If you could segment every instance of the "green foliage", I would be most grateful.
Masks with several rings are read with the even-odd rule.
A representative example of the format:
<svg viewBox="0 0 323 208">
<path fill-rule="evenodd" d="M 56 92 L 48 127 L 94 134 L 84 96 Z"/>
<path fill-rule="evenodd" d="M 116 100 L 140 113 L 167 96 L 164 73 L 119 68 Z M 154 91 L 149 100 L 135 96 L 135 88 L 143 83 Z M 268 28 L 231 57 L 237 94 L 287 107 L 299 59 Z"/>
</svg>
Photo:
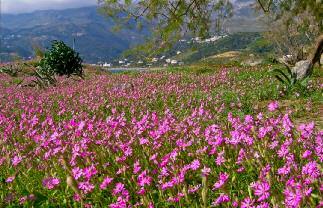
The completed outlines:
<svg viewBox="0 0 323 208">
<path fill-rule="evenodd" d="M 39 63 L 39 67 L 38 73 L 40 74 L 52 76 L 57 75 L 61 76 L 68 75 L 66 76 L 76 75 L 82 77 L 83 75 L 82 59 L 80 58 L 79 54 L 74 51 L 73 49 L 68 46 L 62 41 L 53 41 L 51 49 L 45 52 L 44 56 Z"/>
<path fill-rule="evenodd" d="M 323 15 L 322 4 L 321 0 L 282 0 L 278 1 L 266 0 L 257 0 L 258 3 L 262 10 L 274 14 L 275 18 L 278 19 L 280 18 L 287 12 L 291 13 L 293 17 L 303 13 L 305 10 L 309 11 L 310 15 L 314 17 L 322 30 L 322 17 Z"/>
<path fill-rule="evenodd" d="M 18 63 L 14 63 L 12 64 L 11 64 L 0 67 L 0 73 L 5 73 L 12 77 L 17 77 L 19 73 L 23 70 L 23 67 Z"/>
<path fill-rule="evenodd" d="M 259 37 L 259 38 L 250 44 L 249 44 L 248 48 L 251 52 L 259 54 L 264 54 L 272 52 L 274 48 L 273 44 L 268 40 L 262 37 Z"/>
<path fill-rule="evenodd" d="M 259 39 L 262 39 L 261 34 L 256 32 L 246 32 L 244 33 L 239 33 L 231 34 L 226 37 L 224 37 L 213 43 L 198 43 L 188 44 L 183 47 L 175 47 L 170 53 L 176 54 L 178 50 L 182 51 L 182 59 L 175 57 L 174 59 L 180 60 L 187 64 L 194 63 L 198 61 L 208 62 L 212 62 L 212 64 L 217 64 L 217 63 L 221 65 L 230 62 L 233 64 L 237 64 L 236 61 L 239 62 L 239 60 L 234 59 L 231 60 L 227 58 L 223 60 L 207 59 L 211 56 L 229 51 L 241 51 L 241 52 L 249 50 L 249 46 Z"/>
<path fill-rule="evenodd" d="M 213 1 L 211 0 L 194 0 L 184 1 L 180 0 L 170 1 L 142 0 L 136 1 L 132 0 L 126 1 L 104 0 L 100 0 L 101 6 L 101 12 L 112 18 L 116 24 L 116 28 L 120 30 L 120 26 L 133 26 L 132 22 L 137 22 L 138 29 L 147 22 L 153 22 L 153 38 L 147 42 L 145 49 L 154 52 L 167 48 L 187 32 L 202 37 L 208 36 L 211 27 L 214 26 L 218 29 L 221 29 L 223 20 L 232 16 L 233 14 L 233 7 L 230 1 L 226 0 Z M 216 19 L 214 22 L 210 20 Z"/>
<path fill-rule="evenodd" d="M 33 47 L 34 53 L 37 58 L 43 58 L 45 53 L 44 54 L 44 50 L 38 45 L 33 45 Z"/>
<path fill-rule="evenodd" d="M 265 34 L 270 42 L 272 42 L 275 49 L 276 49 L 276 56 L 282 56 L 287 54 L 292 55 L 290 62 L 292 65 L 301 60 L 307 59 L 310 54 L 315 41 L 320 34 L 323 28 L 322 15 L 322 5 L 321 1 L 311 0 L 312 1 L 304 0 L 283 0 L 279 1 L 265 0 L 257 0 L 262 9 L 267 15 L 269 25 L 268 30 Z"/>
<path fill-rule="evenodd" d="M 274 75 L 277 80 L 284 85 L 286 93 L 289 94 L 293 92 L 297 92 L 303 94 L 305 94 L 307 90 L 307 84 L 309 80 L 308 78 L 303 79 L 301 80 L 297 79 L 297 75 L 290 70 L 288 67 L 286 71 L 277 68 L 273 70 Z"/>
</svg>

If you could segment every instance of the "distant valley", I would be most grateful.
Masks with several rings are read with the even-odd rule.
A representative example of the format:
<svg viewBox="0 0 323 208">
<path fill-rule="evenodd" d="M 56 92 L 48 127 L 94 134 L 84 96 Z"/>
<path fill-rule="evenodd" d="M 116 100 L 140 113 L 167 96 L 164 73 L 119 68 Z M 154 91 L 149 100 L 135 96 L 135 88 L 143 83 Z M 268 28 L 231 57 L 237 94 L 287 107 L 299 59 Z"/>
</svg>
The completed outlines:
<svg viewBox="0 0 323 208">
<path fill-rule="evenodd" d="M 32 13 L 22 14 L 4 14 L 1 16 L 0 33 L 0 61 L 4 62 L 9 61 L 12 55 L 15 54 L 26 59 L 30 58 L 34 56 L 33 46 L 37 45 L 45 48 L 49 47 L 52 40 L 62 40 L 72 47 L 75 38 L 75 48 L 86 63 L 109 62 L 115 60 L 122 55 L 123 52 L 139 43 L 142 43 L 149 34 L 148 28 L 141 30 L 131 29 L 123 30 L 117 33 L 111 31 L 114 25 L 112 21 L 99 14 L 96 6 L 92 7 L 88 7 L 73 9 L 58 10 L 38 11 Z M 233 33 L 238 32 L 255 32 L 263 30 L 261 25 L 256 18 L 252 18 L 253 12 L 248 5 L 249 0 L 245 0 L 241 3 L 236 5 L 236 16 L 226 23 L 229 32 Z M 249 20 L 237 25 L 235 19 L 243 20 L 244 15 Z"/>
</svg>

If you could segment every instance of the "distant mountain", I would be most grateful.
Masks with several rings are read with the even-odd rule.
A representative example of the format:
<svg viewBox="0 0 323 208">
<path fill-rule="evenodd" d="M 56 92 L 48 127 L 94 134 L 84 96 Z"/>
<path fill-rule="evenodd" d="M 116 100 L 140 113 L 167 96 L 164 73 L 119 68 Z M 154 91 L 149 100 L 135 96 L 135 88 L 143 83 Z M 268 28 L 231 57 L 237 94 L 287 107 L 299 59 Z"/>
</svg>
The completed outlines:
<svg viewBox="0 0 323 208">
<path fill-rule="evenodd" d="M 261 15 L 261 12 L 257 13 L 256 12 L 254 8 L 255 2 L 255 0 L 232 0 L 233 5 L 234 9 L 234 14 L 232 18 L 226 21 L 225 26 L 226 27 L 228 32 L 230 33 L 241 32 L 261 32 L 266 30 L 265 23 L 264 25 L 263 19 L 263 15 Z"/>
<path fill-rule="evenodd" d="M 114 25 L 112 21 L 99 14 L 96 7 L 87 7 L 74 9 L 58 10 L 36 11 L 32 13 L 22 14 L 2 14 L 0 25 L 0 61 L 6 61 L 11 54 L 16 54 L 25 58 L 33 57 L 33 45 L 38 45 L 48 49 L 52 40 L 62 40 L 72 47 L 74 37 L 76 41 L 75 48 L 80 54 L 86 62 L 91 63 L 110 61 L 117 58 L 126 50 L 139 43 L 142 43 L 149 34 L 148 29 L 142 31 L 127 29 L 117 33 L 110 32 Z M 264 30 L 263 25 L 254 13 L 254 11 L 250 5 L 254 0 L 234 0 L 234 17 L 226 22 L 225 26 L 230 33 L 241 32 L 255 32 Z"/>
<path fill-rule="evenodd" d="M 2 21 L 0 25 L 0 38 L 1 42 L 0 47 L 1 54 L 5 54 L 16 53 L 23 57 L 33 56 L 32 45 L 39 45 L 45 48 L 50 46 L 51 40 L 62 40 L 72 47 L 74 37 L 76 40 L 75 49 L 79 52 L 86 62 L 93 63 L 100 61 L 108 61 L 117 57 L 125 50 L 143 41 L 145 37 L 149 34 L 147 30 L 140 31 L 127 29 L 116 33 L 110 32 L 114 25 L 112 21 L 99 14 L 96 7 L 86 7 L 84 8 L 60 10 L 38 11 L 32 13 L 12 15 L 10 14 L 2 15 Z"/>
</svg>

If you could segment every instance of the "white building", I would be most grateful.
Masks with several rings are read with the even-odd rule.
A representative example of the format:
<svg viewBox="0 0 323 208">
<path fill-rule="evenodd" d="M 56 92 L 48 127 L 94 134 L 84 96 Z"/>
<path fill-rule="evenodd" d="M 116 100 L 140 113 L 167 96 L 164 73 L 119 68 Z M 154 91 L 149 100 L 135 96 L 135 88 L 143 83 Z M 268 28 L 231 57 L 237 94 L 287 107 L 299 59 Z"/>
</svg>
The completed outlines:
<svg viewBox="0 0 323 208">
<path fill-rule="evenodd" d="M 174 65 L 178 63 L 178 61 L 176 60 L 171 60 L 171 64 L 173 64 Z"/>
<path fill-rule="evenodd" d="M 113 65 L 110 63 L 105 62 L 103 65 L 103 67 L 111 67 Z"/>
</svg>

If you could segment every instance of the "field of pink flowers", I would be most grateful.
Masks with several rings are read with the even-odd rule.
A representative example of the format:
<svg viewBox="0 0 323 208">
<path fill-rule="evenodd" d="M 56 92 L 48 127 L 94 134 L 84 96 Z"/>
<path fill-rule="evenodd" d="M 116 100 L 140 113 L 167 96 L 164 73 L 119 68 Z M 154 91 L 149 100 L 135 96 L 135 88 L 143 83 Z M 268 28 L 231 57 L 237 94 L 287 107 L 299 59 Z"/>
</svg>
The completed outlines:
<svg viewBox="0 0 323 208">
<path fill-rule="evenodd" d="M 13 85 L 8 76 L 0 75 L 0 207 L 109 207 L 113 208 L 132 207 L 250 207 L 258 208 L 277 207 L 323 207 L 322 191 L 323 131 L 315 125 L 315 121 L 299 124 L 294 123 L 289 111 L 281 110 L 280 102 L 269 100 L 258 112 L 247 109 L 242 99 L 245 95 L 244 88 L 238 89 L 239 97 L 229 100 L 225 89 L 237 88 L 237 82 L 231 76 L 239 73 L 239 69 L 223 69 L 218 72 L 204 75 L 189 73 L 161 72 L 115 75 L 94 75 L 83 81 L 61 80 L 58 86 L 45 89 L 24 88 Z M 264 84 L 262 80 L 247 78 L 246 87 L 253 88 Z M 250 100 L 251 106 L 256 106 L 258 100 Z"/>
</svg>

